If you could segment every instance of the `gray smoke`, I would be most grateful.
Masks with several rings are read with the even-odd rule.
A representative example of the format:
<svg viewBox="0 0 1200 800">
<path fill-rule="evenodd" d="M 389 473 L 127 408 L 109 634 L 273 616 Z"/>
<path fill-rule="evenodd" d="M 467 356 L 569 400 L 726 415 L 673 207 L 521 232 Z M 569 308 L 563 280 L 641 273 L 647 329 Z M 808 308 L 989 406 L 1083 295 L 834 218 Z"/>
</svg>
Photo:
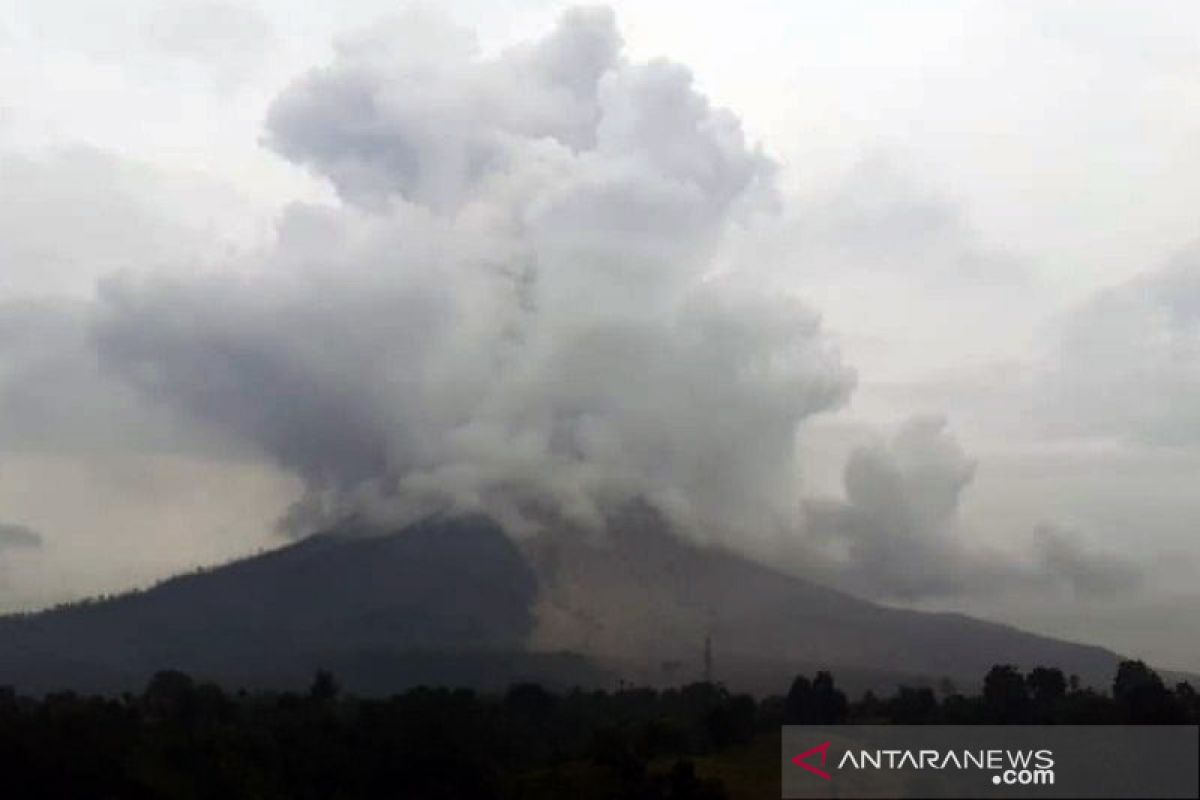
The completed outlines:
<svg viewBox="0 0 1200 800">
<path fill-rule="evenodd" d="M 945 428 L 946 421 L 939 417 L 921 417 L 906 422 L 890 441 L 857 448 L 849 458 L 843 474 L 845 500 L 810 501 L 807 508 L 807 528 L 813 538 L 827 547 L 831 569 L 841 584 L 863 595 L 907 600 L 958 593 L 979 580 L 982 565 L 971 562 L 957 535 L 955 524 L 960 494 L 973 478 L 975 465 Z"/>
<path fill-rule="evenodd" d="M 40 549 L 44 543 L 41 535 L 32 529 L 23 525 L 7 523 L 0 523 L 0 552 L 10 549 Z"/>
<path fill-rule="evenodd" d="M 800 272 L 788 248 L 751 257 L 744 241 L 780 223 L 775 164 L 746 141 L 735 116 L 708 103 L 684 67 L 667 61 L 631 62 L 608 10 L 577 8 L 544 37 L 492 56 L 480 53 L 471 35 L 429 12 L 417 11 L 337 43 L 332 62 L 296 79 L 269 107 L 265 143 L 330 184 L 339 198 L 331 204 L 293 204 L 282 213 L 271 246 L 231 268 L 106 278 L 93 301 L 0 306 L 0 434 L 17 448 L 151 448 L 243 457 L 249 447 L 302 479 L 307 491 L 280 524 L 297 536 L 358 513 L 396 525 L 435 511 L 485 511 L 517 534 L 554 522 L 598 531 L 615 510 L 644 502 L 687 536 L 715 539 L 757 556 L 786 552 L 811 573 L 867 596 L 912 601 L 1011 586 L 1064 586 L 1083 593 L 1118 592 L 1136 579 L 1130 567 L 1090 555 L 1075 536 L 1047 527 L 1024 557 L 1003 556 L 971 542 L 957 514 L 976 467 L 938 417 L 912 419 L 891 439 L 857 450 L 845 465 L 844 497 L 805 501 L 797 455 L 797 435 L 812 417 L 842 407 L 856 383 L 810 309 L 774 286 L 776 276 Z M 868 170 L 798 234 L 816 240 L 802 258 L 886 262 L 966 263 L 953 212 L 935 202 L 907 202 L 905 192 Z"/>
<path fill-rule="evenodd" d="M 1047 578 L 1067 587 L 1072 594 L 1085 597 L 1109 595 L 1135 588 L 1143 581 L 1142 572 L 1134 565 L 1114 555 L 1095 552 L 1082 543 L 1078 535 L 1055 525 L 1043 524 L 1035 532 L 1035 546 L 1039 561 Z"/>
<path fill-rule="evenodd" d="M 828 580 L 860 595 L 886 600 L 915 601 L 959 595 L 997 593 L 1014 590 L 1065 590 L 1073 595 L 1110 595 L 1136 588 L 1142 576 L 1138 567 L 1115 556 L 1093 552 L 1078 535 L 1050 523 L 1038 527 L 1028 548 L 1003 551 L 972 540 L 957 516 L 963 493 L 973 480 L 976 466 L 947 428 L 944 417 L 924 416 L 908 420 L 889 441 L 859 447 L 850 456 L 843 473 L 845 499 L 810 500 L 806 505 L 807 549 L 800 557 L 821 565 L 820 572 Z"/>
<path fill-rule="evenodd" d="M 722 531 L 794 528 L 799 507 L 794 434 L 806 418 L 842 404 L 854 379 L 822 335 L 816 314 L 755 282 L 755 265 L 720 263 L 720 243 L 730 232 L 774 208 L 774 164 L 745 142 L 736 117 L 707 103 L 679 64 L 627 61 L 610 11 L 574 10 L 544 38 L 488 58 L 477 53 L 470 35 L 423 11 L 339 43 L 332 63 L 297 80 L 270 107 L 267 141 L 280 153 L 332 182 L 345 205 L 291 207 L 280 224 L 277 247 L 244 279 L 111 280 L 104 285 L 95 336 L 105 367 L 167 406 L 252 443 L 306 480 L 309 496 L 289 514 L 287 525 L 300 531 L 353 511 L 408 516 L 438 508 L 485 509 L 516 529 L 548 514 L 582 525 L 601 525 L 604 507 L 641 497 L 687 529 Z"/>
</svg>

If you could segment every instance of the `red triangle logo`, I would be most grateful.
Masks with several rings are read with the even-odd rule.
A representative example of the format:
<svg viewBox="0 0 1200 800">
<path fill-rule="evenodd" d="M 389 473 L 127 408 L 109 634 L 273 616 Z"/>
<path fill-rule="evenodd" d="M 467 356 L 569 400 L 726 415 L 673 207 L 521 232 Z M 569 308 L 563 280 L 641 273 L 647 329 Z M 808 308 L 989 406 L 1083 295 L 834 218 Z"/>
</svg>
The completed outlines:
<svg viewBox="0 0 1200 800">
<path fill-rule="evenodd" d="M 826 780 L 831 780 L 831 775 L 823 770 L 807 763 L 807 759 L 819 753 L 821 766 L 825 766 L 828 752 L 831 742 L 827 741 L 800 754 L 792 758 L 791 762 L 795 765 L 804 769 Z"/>
</svg>

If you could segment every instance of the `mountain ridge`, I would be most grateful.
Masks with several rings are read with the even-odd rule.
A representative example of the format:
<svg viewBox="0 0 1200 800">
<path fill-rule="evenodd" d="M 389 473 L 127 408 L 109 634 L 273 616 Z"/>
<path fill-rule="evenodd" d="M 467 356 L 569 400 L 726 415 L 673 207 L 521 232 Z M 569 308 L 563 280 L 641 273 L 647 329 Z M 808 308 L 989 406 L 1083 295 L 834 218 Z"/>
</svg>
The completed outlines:
<svg viewBox="0 0 1200 800">
<path fill-rule="evenodd" d="M 1107 686 L 1120 656 L 1103 648 L 1063 641 L 951 612 L 932 613 L 885 607 L 787 574 L 722 549 L 701 547 L 680 539 L 652 514 L 626 514 L 597 542 L 561 530 L 516 542 L 486 516 L 436 517 L 384 534 L 355 523 L 203 572 L 171 577 L 145 590 L 31 614 L 0 616 L 0 681 L 28 690 L 124 690 L 138 687 L 154 671 L 172 667 L 226 683 L 265 687 L 302 685 L 317 667 L 334 669 L 350 690 L 385 694 L 418 683 L 459 683 L 488 689 L 527 678 L 561 686 L 610 686 L 620 680 L 651 685 L 704 678 L 701 660 L 706 640 L 713 646 L 716 680 L 759 693 L 781 692 L 797 672 L 831 668 L 853 690 L 950 679 L 962 685 L 979 679 L 993 663 L 1057 666 L 1096 686 Z"/>
</svg>

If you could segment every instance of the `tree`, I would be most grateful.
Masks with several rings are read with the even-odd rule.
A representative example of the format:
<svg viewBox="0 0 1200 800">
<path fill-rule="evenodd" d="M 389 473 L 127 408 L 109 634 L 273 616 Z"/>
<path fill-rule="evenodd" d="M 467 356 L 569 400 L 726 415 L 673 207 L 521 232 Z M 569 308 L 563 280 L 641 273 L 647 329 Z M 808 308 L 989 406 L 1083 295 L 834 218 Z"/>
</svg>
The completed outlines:
<svg viewBox="0 0 1200 800">
<path fill-rule="evenodd" d="M 505 697 L 505 706 L 522 718 L 534 721 L 541 721 L 550 715 L 555 706 L 556 698 L 540 685 L 536 683 L 521 683 L 511 686 Z"/>
<path fill-rule="evenodd" d="M 862 724 L 878 723 L 886 720 L 886 706 L 873 691 L 867 690 L 853 708 L 853 721 Z"/>
<path fill-rule="evenodd" d="M 1190 723 L 1195 724 L 1200 722 L 1200 696 L 1188 681 L 1177 683 L 1175 690 L 1175 696 L 1177 701 L 1181 706 Z"/>
<path fill-rule="evenodd" d="M 1050 705 L 1060 700 L 1066 694 L 1067 682 L 1061 670 L 1039 666 L 1033 669 L 1026 677 L 1026 683 L 1035 704 Z"/>
<path fill-rule="evenodd" d="M 1060 669 L 1039 666 L 1033 669 L 1025 678 L 1031 699 L 1030 721 L 1043 724 L 1051 723 L 1061 711 L 1067 689 L 1067 680 Z"/>
<path fill-rule="evenodd" d="M 799 676 L 794 680 L 785 703 L 785 717 L 789 722 L 803 724 L 834 724 L 845 720 L 847 706 L 847 700 L 845 694 L 836 688 L 831 674 L 827 671 L 819 671 L 811 683 L 805 676 Z"/>
<path fill-rule="evenodd" d="M 894 724 L 928 724 L 935 721 L 938 711 L 938 705 L 936 697 L 932 689 L 928 687 L 914 687 L 900 686 L 898 690 L 896 696 L 888 702 L 889 716 Z"/>
<path fill-rule="evenodd" d="M 1186 715 L 1182 706 L 1165 686 L 1161 678 L 1141 660 L 1120 662 L 1113 684 L 1113 697 L 1128 722 L 1140 724 L 1178 724 L 1186 721 Z"/>
<path fill-rule="evenodd" d="M 143 695 L 143 701 L 149 713 L 153 717 L 168 719 L 187 716 L 191 711 L 194 683 L 191 677 L 184 673 L 176 670 L 164 670 L 156 673 L 151 679 Z"/>
<path fill-rule="evenodd" d="M 827 671 L 819 671 L 814 679 L 812 697 L 814 708 L 815 723 L 824 724 L 834 724 L 844 721 L 847 708 L 847 699 L 844 693 L 835 687 L 833 676 Z"/>
<path fill-rule="evenodd" d="M 1028 721 L 1030 702 L 1025 680 L 1014 665 L 994 665 L 984 679 L 983 697 L 988 716 L 992 721 L 1000 723 L 1016 723 Z"/>
<path fill-rule="evenodd" d="M 807 715 L 812 703 L 812 685 L 808 678 L 799 674 L 793 681 L 786 698 L 784 708 L 784 714 L 785 722 L 795 724 L 808 722 Z"/>
<path fill-rule="evenodd" d="M 316 701 L 327 702 L 336 699 L 340 692 L 340 687 L 330 670 L 318 669 L 315 674 L 314 679 L 309 691 L 309 697 Z"/>
<path fill-rule="evenodd" d="M 732 744 L 746 742 L 753 738 L 754 732 L 756 705 L 752 697 L 748 695 L 737 695 L 728 698 L 710 711 L 705 720 L 705 724 L 710 740 L 718 749 Z"/>
<path fill-rule="evenodd" d="M 1112 687 L 1113 697 L 1119 701 L 1129 700 L 1141 695 L 1156 695 L 1166 691 L 1165 686 L 1158 674 L 1140 660 L 1126 660 L 1119 663 Z"/>
</svg>

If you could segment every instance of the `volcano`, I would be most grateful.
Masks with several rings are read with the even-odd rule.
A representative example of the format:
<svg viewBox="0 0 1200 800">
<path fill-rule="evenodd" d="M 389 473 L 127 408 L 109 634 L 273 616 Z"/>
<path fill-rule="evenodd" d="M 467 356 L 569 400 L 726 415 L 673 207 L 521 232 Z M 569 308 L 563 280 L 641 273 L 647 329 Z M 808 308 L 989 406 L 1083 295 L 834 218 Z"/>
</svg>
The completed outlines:
<svg viewBox="0 0 1200 800">
<path fill-rule="evenodd" d="M 350 524 L 251 558 L 167 580 L 147 590 L 0 619 L 0 682 L 28 691 L 119 691 L 140 688 L 154 671 L 171 668 L 230 685 L 260 688 L 300 688 L 318 667 L 333 670 L 351 692 L 388 693 L 418 684 L 500 688 L 516 681 L 534 680 L 554 686 L 615 686 L 618 682 L 666 685 L 708 678 L 758 693 L 783 692 L 794 674 L 828 668 L 849 690 L 891 689 L 898 683 L 931 683 L 945 679 L 972 686 L 995 663 L 1056 666 L 1087 684 L 1108 685 L 1119 655 L 1098 647 L 1070 643 L 959 615 L 904 610 L 875 604 L 782 572 L 722 549 L 695 545 L 673 534 L 653 513 L 625 513 L 601 538 L 554 532 L 516 541 L 486 517 L 434 518 L 388 533 Z"/>
</svg>

